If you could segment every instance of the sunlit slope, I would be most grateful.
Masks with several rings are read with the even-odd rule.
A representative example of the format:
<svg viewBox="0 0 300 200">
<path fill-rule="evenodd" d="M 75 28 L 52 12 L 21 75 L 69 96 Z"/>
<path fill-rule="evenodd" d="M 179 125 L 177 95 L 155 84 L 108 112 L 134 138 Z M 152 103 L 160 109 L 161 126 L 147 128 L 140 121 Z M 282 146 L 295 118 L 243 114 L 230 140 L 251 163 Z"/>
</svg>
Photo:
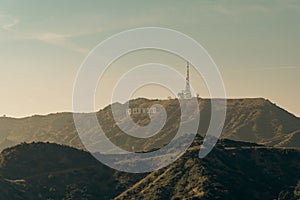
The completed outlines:
<svg viewBox="0 0 300 200">
<path fill-rule="evenodd" d="M 300 119 L 269 101 L 262 98 L 254 98 L 252 99 L 231 99 L 227 100 L 227 113 L 225 125 L 223 130 L 222 137 L 234 140 L 261 143 L 274 146 L 296 147 L 300 147 L 299 135 L 300 125 Z M 79 148 L 83 148 L 74 125 L 72 113 L 59 113 L 43 116 L 35 116 L 19 119 L 0 117 L 0 149 L 24 142 L 39 141 L 48 142 L 54 142 L 60 144 L 64 144 Z M 155 104 L 160 104 L 164 106 L 167 111 L 168 116 L 164 127 L 157 135 L 149 140 L 145 140 L 128 137 L 116 124 L 112 116 L 111 105 L 97 112 L 99 123 L 106 134 L 115 144 L 120 145 L 125 149 L 130 150 L 135 146 L 135 151 L 149 150 L 154 148 L 158 148 L 167 143 L 173 138 L 179 128 L 181 111 L 177 100 L 150 100 L 141 98 L 130 101 L 129 107 L 134 108 L 149 108 Z M 201 117 L 198 133 L 205 135 L 210 119 L 211 99 L 199 99 L 199 107 L 201 112 L 200 119 Z M 148 114 L 143 113 L 130 115 L 136 123 L 143 126 L 147 125 L 150 121 Z M 87 133 L 94 134 L 97 127 L 88 127 Z M 121 109 L 125 106 L 122 104 L 117 104 Z M 216 104 L 218 108 L 218 100 L 215 98 Z M 124 119 L 125 124 L 128 119 Z"/>
</svg>

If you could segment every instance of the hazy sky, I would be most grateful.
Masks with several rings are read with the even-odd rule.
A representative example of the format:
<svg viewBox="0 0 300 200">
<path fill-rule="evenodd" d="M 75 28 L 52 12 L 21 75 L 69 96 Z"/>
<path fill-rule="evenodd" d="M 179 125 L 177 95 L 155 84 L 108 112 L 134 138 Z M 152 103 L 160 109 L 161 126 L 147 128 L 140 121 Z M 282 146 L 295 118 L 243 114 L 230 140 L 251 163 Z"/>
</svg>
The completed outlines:
<svg viewBox="0 0 300 200">
<path fill-rule="evenodd" d="M 191 36 L 205 47 L 219 67 L 223 77 L 228 97 L 262 97 L 267 98 L 300 117 L 300 95 L 299 91 L 300 79 L 300 1 L 296 0 L 264 0 L 227 0 L 191 0 L 187 1 L 177 0 L 163 1 L 159 0 L 143 1 L 139 0 L 133 1 L 82 1 L 78 0 L 42 1 L 0 0 L 0 75 L 1 95 L 0 114 L 18 117 L 36 114 L 44 114 L 72 110 L 72 90 L 77 71 L 90 50 L 103 40 L 112 35 L 126 29 L 147 26 L 156 26 L 174 29 Z M 101 94 L 98 107 L 104 106 L 106 102 L 101 100 Z M 185 65 L 178 61 L 177 66 Z"/>
</svg>

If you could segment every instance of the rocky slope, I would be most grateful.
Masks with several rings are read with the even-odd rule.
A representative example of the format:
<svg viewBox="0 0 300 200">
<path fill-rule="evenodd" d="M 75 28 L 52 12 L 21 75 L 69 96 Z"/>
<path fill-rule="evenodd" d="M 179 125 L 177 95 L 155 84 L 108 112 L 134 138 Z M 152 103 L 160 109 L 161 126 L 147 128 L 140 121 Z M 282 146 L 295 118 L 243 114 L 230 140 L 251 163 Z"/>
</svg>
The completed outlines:
<svg viewBox="0 0 300 200">
<path fill-rule="evenodd" d="M 226 140 L 222 140 L 208 156 L 202 160 L 198 158 L 198 154 L 199 146 L 192 146 L 181 158 L 171 165 L 159 171 L 154 171 L 115 198 L 116 199 L 188 199 L 202 199 L 206 200 L 217 199 L 227 200 L 240 199 L 287 199 L 299 197 L 295 186 L 300 177 L 299 171 L 300 169 L 300 150 L 277 149 L 251 144 L 240 143 Z"/>
</svg>

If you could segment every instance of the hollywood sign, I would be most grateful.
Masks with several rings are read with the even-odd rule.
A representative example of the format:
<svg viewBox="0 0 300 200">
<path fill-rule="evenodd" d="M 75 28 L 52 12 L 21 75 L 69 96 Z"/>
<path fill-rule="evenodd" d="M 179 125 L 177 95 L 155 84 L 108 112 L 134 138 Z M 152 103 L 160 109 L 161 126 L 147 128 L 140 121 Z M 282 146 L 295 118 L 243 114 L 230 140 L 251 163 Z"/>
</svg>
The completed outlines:
<svg viewBox="0 0 300 200">
<path fill-rule="evenodd" d="M 127 109 L 127 113 L 128 115 L 135 114 L 140 114 L 144 113 L 149 114 L 153 114 L 157 112 L 156 107 L 151 107 L 153 108 L 131 108 Z"/>
</svg>

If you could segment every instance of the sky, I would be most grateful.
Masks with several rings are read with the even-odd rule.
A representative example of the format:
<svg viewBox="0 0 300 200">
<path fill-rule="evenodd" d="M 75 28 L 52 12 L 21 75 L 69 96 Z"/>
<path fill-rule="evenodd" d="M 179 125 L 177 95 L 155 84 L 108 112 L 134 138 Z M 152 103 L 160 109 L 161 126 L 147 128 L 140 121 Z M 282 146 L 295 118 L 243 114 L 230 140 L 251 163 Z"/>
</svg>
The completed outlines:
<svg viewBox="0 0 300 200">
<path fill-rule="evenodd" d="M 298 87 L 300 83 L 300 37 L 300 0 L 243 0 L 192 0 L 186 1 L 178 0 L 160 1 L 156 0 L 148 1 L 133 0 L 91 1 L 70 0 L 50 1 L 29 0 L 25 1 L 17 0 L 0 0 L 0 89 L 1 94 L 0 115 L 19 117 L 59 112 L 72 111 L 72 98 L 73 86 L 77 72 L 89 52 L 99 43 L 112 35 L 132 28 L 152 26 L 170 28 L 181 32 L 193 38 L 205 48 L 218 66 L 223 78 L 228 98 L 262 97 L 268 99 L 299 117 L 300 115 L 300 95 Z M 136 54 L 130 58 L 120 59 L 106 76 L 107 92 L 122 70 L 137 63 L 156 60 L 160 60 L 173 65 L 184 74 L 185 61 L 176 58 L 161 52 L 150 52 L 144 51 Z M 106 106 L 109 102 L 102 92 L 98 92 L 96 97 L 97 101 L 97 109 Z M 200 84 L 197 91 L 201 96 L 206 97 L 205 86 Z M 197 75 L 191 74 L 191 83 L 197 85 Z M 151 89 L 144 88 L 148 93 Z M 155 94 L 149 94 L 151 98 Z"/>
</svg>

